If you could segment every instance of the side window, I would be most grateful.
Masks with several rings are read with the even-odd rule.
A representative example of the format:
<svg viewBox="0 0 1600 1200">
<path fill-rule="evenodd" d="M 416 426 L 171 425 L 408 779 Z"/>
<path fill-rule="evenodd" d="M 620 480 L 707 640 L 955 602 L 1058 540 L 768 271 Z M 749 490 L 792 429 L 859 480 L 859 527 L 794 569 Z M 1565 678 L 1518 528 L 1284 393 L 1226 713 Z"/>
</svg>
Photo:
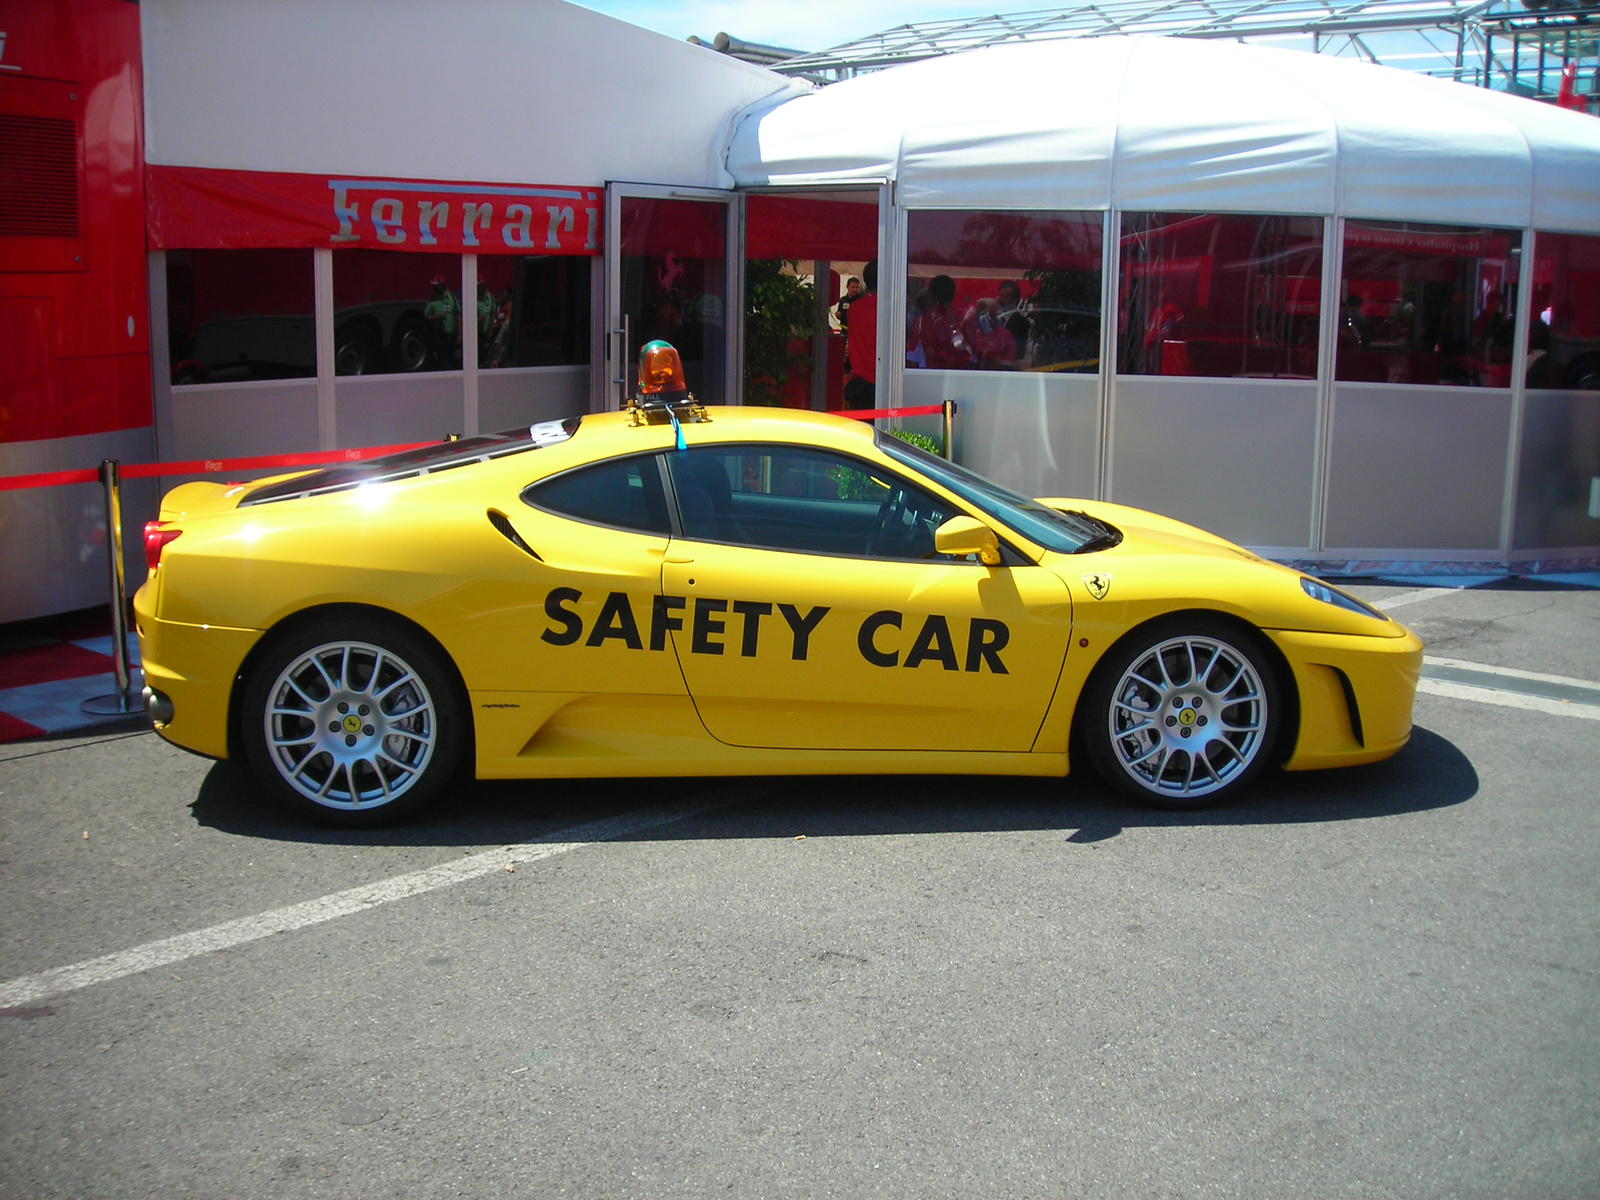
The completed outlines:
<svg viewBox="0 0 1600 1200">
<path fill-rule="evenodd" d="M 935 558 L 933 530 L 959 510 L 887 472 L 849 457 L 806 448 L 763 446 L 703 446 L 667 456 L 685 537 L 765 548 L 835 555 L 906 559 Z"/>
<path fill-rule="evenodd" d="M 670 535 L 670 523 L 656 459 L 651 455 L 605 461 L 529 486 L 521 496 L 528 505 L 591 523 L 665 535 Z"/>
</svg>

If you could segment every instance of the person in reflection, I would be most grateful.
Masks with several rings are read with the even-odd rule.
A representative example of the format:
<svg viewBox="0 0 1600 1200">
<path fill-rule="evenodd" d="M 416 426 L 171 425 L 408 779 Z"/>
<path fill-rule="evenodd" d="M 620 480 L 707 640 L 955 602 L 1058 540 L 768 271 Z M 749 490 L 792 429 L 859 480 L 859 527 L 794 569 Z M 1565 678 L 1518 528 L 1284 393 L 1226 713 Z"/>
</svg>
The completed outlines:
<svg viewBox="0 0 1600 1200">
<path fill-rule="evenodd" d="M 1015 360 L 1020 361 L 1027 357 L 1029 340 L 1031 333 L 1031 320 L 1022 307 L 1020 287 L 1014 280 L 1006 280 L 1001 282 L 997 291 L 999 306 L 999 318 L 1012 337 L 1015 347 Z"/>
<path fill-rule="evenodd" d="M 919 287 L 913 292 L 913 285 L 924 284 L 922 280 L 908 278 L 907 285 L 908 302 L 905 318 L 905 361 L 907 367 L 922 368 L 926 366 L 925 355 L 918 339 L 920 317 L 933 303 L 930 292 L 926 286 Z"/>
<path fill-rule="evenodd" d="M 864 292 L 852 302 L 847 351 L 854 374 L 844 387 L 844 400 L 850 408 L 870 408 L 875 401 L 877 328 L 877 259 L 867 263 L 863 271 Z"/>
<path fill-rule="evenodd" d="M 960 333 L 972 356 L 972 367 L 982 370 L 1015 369 L 1017 357 L 1016 343 L 1001 315 L 1001 301 L 997 298 L 978 298 L 963 316 Z"/>
<path fill-rule="evenodd" d="M 1372 338 L 1373 330 L 1371 322 L 1361 311 L 1361 299 L 1358 295 L 1352 294 L 1346 297 L 1341 308 L 1341 341 L 1355 349 L 1365 348 Z M 1353 338 L 1345 339 L 1342 332 L 1347 329 L 1351 331 Z"/>
<path fill-rule="evenodd" d="M 489 366 L 493 368 L 511 366 L 510 336 L 513 301 L 513 288 L 507 287 L 501 294 L 496 303 L 490 322 L 487 340 L 490 347 Z"/>
<path fill-rule="evenodd" d="M 908 341 L 908 354 L 913 343 L 921 350 L 924 365 L 930 369 L 966 369 L 973 365 L 974 356 L 961 331 L 961 321 L 952 307 L 957 288 L 952 277 L 941 274 L 932 279 L 928 289 L 930 302 L 915 320 Z"/>
<path fill-rule="evenodd" d="M 1481 360 L 1489 365 L 1510 362 L 1515 327 L 1507 315 L 1501 293 L 1493 291 L 1486 296 L 1483 310 L 1474 321 L 1473 332 L 1475 348 Z"/>
<path fill-rule="evenodd" d="M 436 360 L 448 363 L 459 359 L 461 305 L 457 297 L 448 287 L 444 275 L 436 275 L 431 282 L 431 295 L 424 307 L 423 316 L 433 334 Z"/>
<path fill-rule="evenodd" d="M 1530 389 L 1553 387 L 1553 364 L 1550 354 L 1550 329 L 1541 317 L 1535 316 L 1529 327 L 1528 352 L 1525 361 L 1525 386 Z"/>
<path fill-rule="evenodd" d="M 476 316 L 478 331 L 478 358 L 480 367 L 488 364 L 491 341 L 491 329 L 495 308 L 494 298 L 480 273 L 477 277 Z"/>
</svg>

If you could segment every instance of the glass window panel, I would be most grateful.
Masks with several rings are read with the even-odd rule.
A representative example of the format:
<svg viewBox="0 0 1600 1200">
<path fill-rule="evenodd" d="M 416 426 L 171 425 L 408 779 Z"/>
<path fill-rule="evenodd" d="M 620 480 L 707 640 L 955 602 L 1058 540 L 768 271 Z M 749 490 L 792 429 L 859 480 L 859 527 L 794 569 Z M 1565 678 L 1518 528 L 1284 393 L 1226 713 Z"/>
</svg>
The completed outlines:
<svg viewBox="0 0 1600 1200">
<path fill-rule="evenodd" d="M 487 368 L 572 365 L 589 364 L 591 259 L 578 256 L 527 256 L 481 255 L 478 260 L 479 366 Z"/>
<path fill-rule="evenodd" d="M 173 250 L 166 254 L 168 320 L 171 381 L 176 384 L 316 377 L 312 251 L 308 249 L 241 249 L 237 250 Z"/>
<path fill-rule="evenodd" d="M 934 559 L 934 529 L 958 512 L 952 505 L 858 460 L 811 449 L 713 445 L 667 456 L 686 537 L 773 549 L 843 556 L 867 556 L 891 559 Z"/>
<path fill-rule="evenodd" d="M 670 534 L 670 524 L 656 459 L 651 455 L 605 462 L 564 474 L 529 488 L 524 497 L 527 503 L 587 522 L 639 531 Z"/>
<path fill-rule="evenodd" d="M 1434 224 L 1347 220 L 1346 224 L 1335 379 L 1386 383 L 1502 387 L 1510 385 L 1521 232 Z"/>
<path fill-rule="evenodd" d="M 1536 234 L 1536 254 L 1526 380 L 1529 388 L 1567 389 L 1600 391 L 1600 237 L 1542 233 Z"/>
<path fill-rule="evenodd" d="M 1317 370 L 1322 262 L 1322 218 L 1254 215 L 1124 213 L 1122 218 L 1119 288 L 1118 369 L 1120 374 L 1315 379 Z"/>
<path fill-rule="evenodd" d="M 461 368 L 461 303 L 462 261 L 459 255 L 351 249 L 334 251 L 333 264 L 335 323 L 335 368 L 338 375 L 365 375 L 450 370 Z"/>
<path fill-rule="evenodd" d="M 916 211 L 908 214 L 907 367 L 915 369 L 1097 372 L 1099 363 L 1103 214 L 1095 212 Z"/>
<path fill-rule="evenodd" d="M 629 316 L 631 332 L 628 369 L 630 394 L 636 383 L 638 349 L 650 340 L 665 339 L 679 351 L 688 388 L 702 404 L 723 404 L 726 334 L 726 205 L 720 202 L 622 197 L 619 222 L 621 297 L 621 311 Z"/>
</svg>

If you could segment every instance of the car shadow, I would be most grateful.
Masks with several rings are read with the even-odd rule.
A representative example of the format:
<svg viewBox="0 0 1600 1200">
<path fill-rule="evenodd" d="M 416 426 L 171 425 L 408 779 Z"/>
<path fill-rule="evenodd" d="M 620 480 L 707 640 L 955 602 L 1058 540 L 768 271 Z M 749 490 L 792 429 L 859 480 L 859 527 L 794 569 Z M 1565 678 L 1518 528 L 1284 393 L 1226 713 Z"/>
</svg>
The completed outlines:
<svg viewBox="0 0 1600 1200">
<path fill-rule="evenodd" d="M 530 841 L 607 817 L 656 805 L 710 805 L 701 814 L 632 834 L 621 840 L 666 840 L 1035 831 L 1062 831 L 1074 843 L 1094 843 L 1115 837 L 1128 827 L 1274 825 L 1372 819 L 1444 808 L 1466 802 L 1478 793 L 1478 776 L 1470 761 L 1450 740 L 1418 727 L 1406 749 L 1385 762 L 1341 770 L 1267 775 L 1236 804 L 1188 812 L 1159 811 L 1131 803 L 1086 770 L 1066 780 L 991 776 L 782 776 L 778 777 L 489 781 L 471 783 L 409 822 L 372 830 L 338 831 L 306 822 L 278 808 L 241 767 L 219 762 L 209 771 L 191 808 L 197 824 L 242 837 L 276 841 L 350 845 L 479 847 Z"/>
</svg>

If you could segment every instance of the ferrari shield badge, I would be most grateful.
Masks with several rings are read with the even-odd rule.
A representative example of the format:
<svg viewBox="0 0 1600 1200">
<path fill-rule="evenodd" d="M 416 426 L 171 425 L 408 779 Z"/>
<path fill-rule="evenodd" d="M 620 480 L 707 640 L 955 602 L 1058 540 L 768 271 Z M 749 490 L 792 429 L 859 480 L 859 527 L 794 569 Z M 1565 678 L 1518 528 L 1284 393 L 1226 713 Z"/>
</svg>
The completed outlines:
<svg viewBox="0 0 1600 1200">
<path fill-rule="evenodd" d="M 1085 573 L 1082 577 L 1085 587 L 1096 600 L 1103 600 L 1108 593 L 1113 577 L 1108 573 Z"/>
</svg>

